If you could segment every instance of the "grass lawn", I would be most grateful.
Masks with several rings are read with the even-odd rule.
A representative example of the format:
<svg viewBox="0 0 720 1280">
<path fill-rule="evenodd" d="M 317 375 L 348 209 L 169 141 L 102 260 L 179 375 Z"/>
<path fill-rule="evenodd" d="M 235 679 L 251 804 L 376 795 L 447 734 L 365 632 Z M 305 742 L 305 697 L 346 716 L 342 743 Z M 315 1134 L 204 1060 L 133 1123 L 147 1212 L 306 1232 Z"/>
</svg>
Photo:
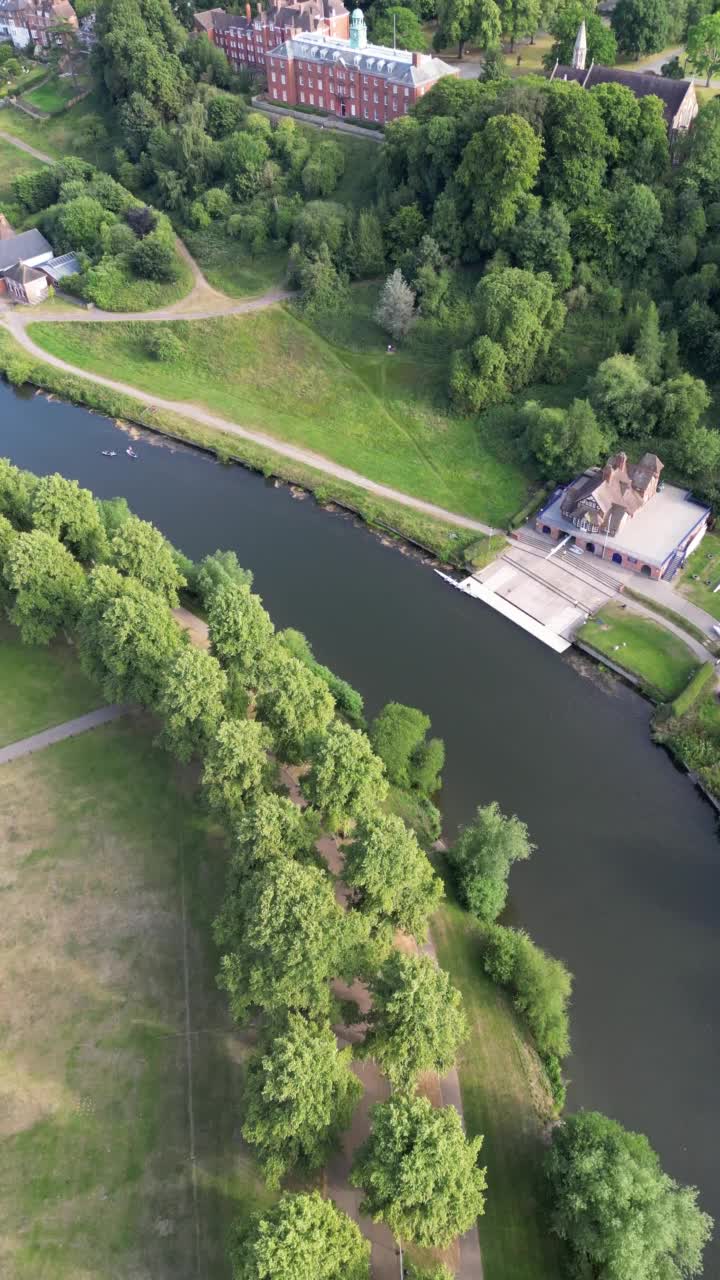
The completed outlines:
<svg viewBox="0 0 720 1280">
<path fill-rule="evenodd" d="M 485 1280 L 556 1280 L 560 1272 L 558 1256 L 539 1211 L 538 1196 L 544 1130 L 552 1111 L 539 1062 L 505 993 L 487 978 L 481 966 L 479 929 L 470 916 L 449 900 L 433 919 L 432 929 L 440 961 L 462 993 L 471 1034 L 460 1061 L 460 1076 L 466 1124 L 469 1135 L 484 1134 L 481 1162 L 487 1165 L 488 1188 L 485 1214 L 478 1220 Z"/>
<path fill-rule="evenodd" d="M 373 351 L 335 347 L 287 309 L 279 307 L 251 315 L 172 324 L 183 348 L 180 358 L 167 364 L 146 355 L 147 324 L 32 324 L 31 336 L 48 351 L 91 372 L 107 373 L 142 389 L 176 400 L 200 403 L 238 423 L 311 448 L 371 478 L 450 509 L 498 524 L 504 523 L 527 500 L 529 477 L 519 459 L 517 447 L 506 435 L 506 418 L 468 419 L 450 416 L 444 408 L 445 364 L 400 353 L 387 356 L 384 342 Z"/>
<path fill-rule="evenodd" d="M 70 77 L 59 77 L 55 76 L 48 80 L 37 88 L 31 90 L 24 95 L 24 100 L 33 107 L 44 112 L 53 113 L 61 111 L 69 101 L 83 91 L 84 86 L 81 80 L 75 86 Z"/>
<path fill-rule="evenodd" d="M 2 1050 L 0 1054 L 0 1197 L 3 1207 L 0 1265 L 3 1280 L 141 1280 L 226 1279 L 225 1240 L 231 1219 L 250 1210 L 267 1196 L 239 1136 L 242 1062 L 247 1047 L 228 1020 L 225 999 L 217 989 L 209 928 L 222 891 L 225 854 L 168 756 L 152 746 L 152 732 L 128 719 L 2 767 L 0 795 L 0 871 L 4 905 L 0 935 Z M 190 1158 L 188 1047 L 184 974 L 183 875 L 187 920 L 195 1163 Z"/>
<path fill-rule="evenodd" d="M 61 641 L 46 647 L 29 647 L 21 643 L 17 629 L 0 621 L 0 747 L 77 717 L 105 704 L 97 688 L 81 672 L 72 649 Z"/>
<path fill-rule="evenodd" d="M 707 533 L 696 551 L 690 556 L 683 572 L 680 587 L 682 594 L 720 621 L 720 592 L 715 593 L 714 588 L 720 584 L 720 533 Z"/>
<path fill-rule="evenodd" d="M 0 206 L 11 206 L 13 201 L 12 190 L 12 181 L 18 174 L 36 170 L 43 167 L 42 162 L 15 147 L 0 137 Z M 10 113 L 6 110 L 0 117 L 0 128 L 3 127 L 6 118 Z"/>
<path fill-rule="evenodd" d="M 683 690 L 699 665 L 695 657 L 680 639 L 649 619 L 637 616 L 617 605 L 607 605 L 578 632 L 578 637 L 630 672 L 638 676 L 664 701 L 672 699 Z"/>
</svg>

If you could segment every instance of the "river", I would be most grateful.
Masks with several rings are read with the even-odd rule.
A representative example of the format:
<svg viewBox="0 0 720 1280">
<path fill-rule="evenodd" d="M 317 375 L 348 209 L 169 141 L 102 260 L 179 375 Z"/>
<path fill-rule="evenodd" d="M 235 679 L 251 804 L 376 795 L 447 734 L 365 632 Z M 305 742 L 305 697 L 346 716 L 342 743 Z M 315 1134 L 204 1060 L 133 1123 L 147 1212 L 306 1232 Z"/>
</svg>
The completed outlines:
<svg viewBox="0 0 720 1280">
<path fill-rule="evenodd" d="M 307 633 L 317 656 L 362 691 L 370 715 L 391 698 L 424 708 L 448 748 L 443 799 L 446 835 L 472 816 L 475 805 L 494 799 L 527 822 L 539 852 L 512 873 L 510 915 L 574 972 L 570 1107 L 596 1108 L 647 1134 L 673 1177 L 699 1186 L 703 1205 L 720 1221 L 720 1166 L 718 1160 L 720 850 L 713 811 L 649 737 L 649 707 L 633 692 L 586 674 L 477 602 L 453 590 L 427 567 L 383 543 L 347 517 L 332 515 L 240 468 L 225 468 L 202 454 L 140 436 L 137 462 L 125 457 L 126 436 L 109 420 L 40 396 L 26 398 L 0 383 L 0 454 L 37 473 L 59 471 L 106 497 L 123 494 L 138 514 L 154 522 L 193 559 L 218 548 L 234 548 L 279 627 L 292 625 Z M 720 1246 L 708 1250 L 705 1275 L 720 1274 Z M 107 447 L 119 450 L 114 460 L 100 455 Z"/>
</svg>

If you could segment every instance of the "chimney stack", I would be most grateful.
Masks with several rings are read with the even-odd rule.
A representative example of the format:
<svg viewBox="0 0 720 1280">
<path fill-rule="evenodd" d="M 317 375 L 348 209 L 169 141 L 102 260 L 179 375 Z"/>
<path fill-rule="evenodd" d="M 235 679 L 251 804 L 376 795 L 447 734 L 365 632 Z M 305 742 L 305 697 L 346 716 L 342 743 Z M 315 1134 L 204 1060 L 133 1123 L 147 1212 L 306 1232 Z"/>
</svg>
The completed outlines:
<svg viewBox="0 0 720 1280">
<path fill-rule="evenodd" d="M 245 10 L 247 21 L 251 23 L 252 17 L 252 11 L 250 2 L 248 1 L 245 6 Z"/>
<path fill-rule="evenodd" d="M 412 58 L 412 66 L 420 66 L 424 63 L 426 55 L 420 52 L 413 51 Z"/>
</svg>

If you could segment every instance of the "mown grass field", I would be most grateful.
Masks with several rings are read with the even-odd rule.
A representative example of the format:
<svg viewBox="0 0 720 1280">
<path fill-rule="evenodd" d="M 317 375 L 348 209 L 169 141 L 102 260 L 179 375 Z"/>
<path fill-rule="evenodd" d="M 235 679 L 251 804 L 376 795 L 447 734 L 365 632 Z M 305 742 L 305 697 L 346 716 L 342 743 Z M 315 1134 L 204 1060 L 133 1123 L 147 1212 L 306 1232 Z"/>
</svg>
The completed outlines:
<svg viewBox="0 0 720 1280">
<path fill-rule="evenodd" d="M 682 575 L 681 590 L 685 596 L 720 621 L 720 593 L 714 590 L 720 583 L 720 536 L 716 533 L 708 533 L 705 537 L 699 547 L 689 558 Z"/>
<path fill-rule="evenodd" d="M 140 1280 L 195 1280 L 198 1275 L 226 1280 L 225 1241 L 231 1218 L 249 1212 L 267 1196 L 238 1134 L 245 1045 L 228 1020 L 224 1001 L 214 982 L 216 963 L 210 944 L 210 924 L 222 892 L 224 853 L 169 758 L 153 746 L 151 730 L 128 719 L 3 766 L 0 799 L 0 870 L 4 907 L 0 929 L 0 1092 L 4 1098 L 0 1119 L 0 1272 L 5 1280 Z M 196 1160 L 191 1161 L 184 969 L 183 876 L 186 916 Z"/>
<path fill-rule="evenodd" d="M 461 991 L 470 1028 L 470 1038 L 461 1055 L 459 1070 L 467 1130 L 470 1135 L 484 1134 L 481 1162 L 487 1165 L 488 1186 L 485 1213 L 478 1222 L 485 1280 L 557 1280 L 560 1270 L 558 1254 L 543 1219 L 539 1204 L 544 1131 L 552 1110 L 539 1063 L 526 1034 L 505 993 L 488 979 L 482 970 L 480 932 L 472 917 L 449 898 L 433 919 L 432 928 L 440 962 Z"/>
<path fill-rule="evenodd" d="M 642 680 L 663 701 L 671 700 L 683 690 L 699 665 L 694 655 L 680 639 L 649 619 L 635 615 L 617 605 L 607 605 L 579 631 L 578 637 Z"/>
<path fill-rule="evenodd" d="M 531 477 L 520 460 L 515 443 L 507 436 L 505 416 L 476 419 L 450 416 L 445 407 L 445 362 L 401 353 L 387 355 L 384 340 L 373 351 L 334 346 L 286 308 L 278 307 L 251 315 L 172 324 L 183 348 L 175 361 L 158 363 L 147 354 L 149 327 L 146 323 L 99 325 L 37 323 L 29 327 L 31 335 L 44 349 L 90 372 L 107 373 L 134 386 L 174 400 L 200 403 L 238 423 L 310 448 L 373 479 L 445 507 L 500 526 L 526 501 Z"/>
<path fill-rule="evenodd" d="M 102 168 L 109 157 L 112 144 L 106 141 L 97 145 L 87 146 L 83 144 L 80 128 L 83 120 L 88 115 L 103 114 L 102 106 L 92 93 L 73 107 L 50 119 L 38 120 L 17 109 L 9 108 L 0 112 L 0 131 L 13 136 L 31 145 L 57 161 L 69 154 L 78 155 Z"/>
<path fill-rule="evenodd" d="M 103 705 L 104 701 L 95 686 L 82 675 L 72 648 L 60 641 L 46 647 L 26 646 L 21 643 L 17 629 L 0 621 L 0 747 L 74 718 Z"/>
</svg>

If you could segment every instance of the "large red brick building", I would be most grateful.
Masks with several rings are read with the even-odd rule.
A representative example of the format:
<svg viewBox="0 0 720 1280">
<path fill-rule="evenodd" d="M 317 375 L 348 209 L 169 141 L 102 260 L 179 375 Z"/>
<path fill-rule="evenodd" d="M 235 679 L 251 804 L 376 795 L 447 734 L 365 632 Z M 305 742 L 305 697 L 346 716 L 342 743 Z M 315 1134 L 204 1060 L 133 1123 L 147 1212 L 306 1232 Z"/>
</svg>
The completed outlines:
<svg viewBox="0 0 720 1280">
<path fill-rule="evenodd" d="M 265 56 L 268 96 L 285 104 L 306 106 L 350 119 L 354 118 L 380 124 L 403 115 L 443 76 L 459 74 L 457 69 L 428 54 L 398 50 L 368 44 L 362 10 L 356 9 L 352 15 L 349 40 L 326 35 L 300 34 L 287 39 L 278 47 L 270 49 Z"/>
<path fill-rule="evenodd" d="M 246 3 L 244 15 L 228 14 L 220 7 L 196 13 L 194 17 L 195 32 L 206 34 L 210 40 L 223 50 L 235 70 L 250 70 L 261 76 L 265 73 L 265 53 L 299 34 L 318 34 L 347 39 L 349 32 L 349 13 L 341 0 L 296 0 L 292 3 L 264 8 L 257 2 L 254 14 L 250 3 Z"/>
</svg>

